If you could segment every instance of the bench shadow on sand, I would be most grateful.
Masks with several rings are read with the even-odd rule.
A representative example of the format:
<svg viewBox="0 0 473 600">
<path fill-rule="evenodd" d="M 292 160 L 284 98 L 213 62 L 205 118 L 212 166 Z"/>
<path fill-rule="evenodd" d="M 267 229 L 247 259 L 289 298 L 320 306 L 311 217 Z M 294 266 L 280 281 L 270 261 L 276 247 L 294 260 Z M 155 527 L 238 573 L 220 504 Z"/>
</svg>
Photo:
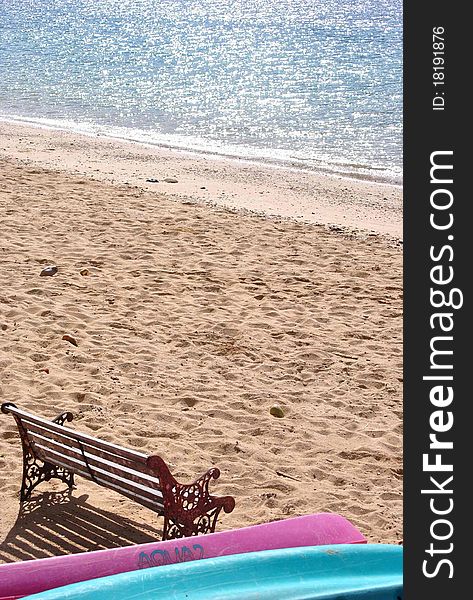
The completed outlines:
<svg viewBox="0 0 473 600">
<path fill-rule="evenodd" d="M 32 500 L 22 503 L 16 522 L 0 546 L 0 562 L 12 562 L 119 547 L 161 540 L 162 531 L 146 524 L 133 521 L 128 518 L 100 509 L 87 503 L 88 494 L 75 497 L 67 490 L 60 492 L 38 494 Z"/>
</svg>

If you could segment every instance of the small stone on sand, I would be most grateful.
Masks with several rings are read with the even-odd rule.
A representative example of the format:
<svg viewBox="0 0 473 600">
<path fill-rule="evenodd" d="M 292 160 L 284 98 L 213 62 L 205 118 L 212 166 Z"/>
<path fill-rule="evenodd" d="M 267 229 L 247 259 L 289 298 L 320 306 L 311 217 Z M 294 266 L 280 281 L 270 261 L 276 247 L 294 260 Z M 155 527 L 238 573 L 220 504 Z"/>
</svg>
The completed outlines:
<svg viewBox="0 0 473 600">
<path fill-rule="evenodd" d="M 58 271 L 58 267 L 54 265 L 50 265 L 42 269 L 41 273 L 40 271 L 40 276 L 51 276 L 55 275 Z"/>
<path fill-rule="evenodd" d="M 284 412 L 280 405 L 276 404 L 275 404 L 273 405 L 272 405 L 269 412 L 270 412 L 270 414 L 276 417 L 280 418 L 284 417 Z"/>
<path fill-rule="evenodd" d="M 165 178 L 163 181 L 167 183 L 178 183 L 178 180 L 174 178 L 168 177 L 169 178 Z"/>
<path fill-rule="evenodd" d="M 78 346 L 78 342 L 77 341 L 74 337 L 68 334 L 64 334 L 62 337 L 63 340 L 67 341 L 76 346 Z"/>
</svg>

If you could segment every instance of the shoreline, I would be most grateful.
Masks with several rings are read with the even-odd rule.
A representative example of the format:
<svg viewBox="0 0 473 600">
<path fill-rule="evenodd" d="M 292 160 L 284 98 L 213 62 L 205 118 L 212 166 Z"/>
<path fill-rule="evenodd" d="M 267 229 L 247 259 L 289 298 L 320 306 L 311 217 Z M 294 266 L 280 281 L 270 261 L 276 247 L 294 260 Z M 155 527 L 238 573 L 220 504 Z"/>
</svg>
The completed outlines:
<svg viewBox="0 0 473 600">
<path fill-rule="evenodd" d="M 311 159 L 306 159 L 295 156 L 278 156 L 283 150 L 274 149 L 273 155 L 268 154 L 269 148 L 264 149 L 255 147 L 236 145 L 223 146 L 216 143 L 212 146 L 210 141 L 197 139 L 197 143 L 191 138 L 180 145 L 177 140 L 169 141 L 164 134 L 153 134 L 163 137 L 161 141 L 149 137 L 149 132 L 145 130 L 121 128 L 114 128 L 110 126 L 97 126 L 44 118 L 33 118 L 0 114 L 0 123 L 44 129 L 52 131 L 61 131 L 75 135 L 118 141 L 120 143 L 130 143 L 149 148 L 156 148 L 161 150 L 183 152 L 192 157 L 205 157 L 216 160 L 225 159 L 240 163 L 247 163 L 256 166 L 265 166 L 303 173 L 307 172 L 322 176 L 331 176 L 349 180 L 359 181 L 402 188 L 403 184 L 403 178 L 401 174 L 387 168 L 335 161 L 325 163 L 317 158 L 311 160 L 319 166 L 309 164 Z M 238 150 L 244 151 L 239 154 Z M 350 167 L 355 170 L 350 171 Z"/>
<path fill-rule="evenodd" d="M 97 180 L 139 187 L 181 202 L 194 202 L 264 215 L 337 228 L 359 235 L 374 234 L 386 236 L 399 243 L 402 238 L 402 186 L 351 178 L 292 167 L 221 156 L 207 155 L 187 150 L 169 149 L 142 143 L 48 128 L 44 126 L 0 120 L 0 157 L 19 160 L 25 164 L 82 175 Z M 177 179 L 177 183 L 166 183 L 165 178 Z M 146 179 L 158 179 L 155 184 Z"/>
</svg>

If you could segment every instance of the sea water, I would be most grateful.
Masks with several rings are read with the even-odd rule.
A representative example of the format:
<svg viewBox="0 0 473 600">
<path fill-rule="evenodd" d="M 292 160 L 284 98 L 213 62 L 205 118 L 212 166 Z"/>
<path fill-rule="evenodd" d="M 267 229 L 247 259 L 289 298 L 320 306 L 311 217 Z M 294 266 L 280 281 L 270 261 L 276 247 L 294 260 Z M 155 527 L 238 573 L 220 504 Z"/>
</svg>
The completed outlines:
<svg viewBox="0 0 473 600">
<path fill-rule="evenodd" d="M 107 135 L 146 143 L 276 163 L 400 183 L 402 179 L 402 0 L 0 0 L 0 118 L 23 121 L 98 135 Z"/>
</svg>

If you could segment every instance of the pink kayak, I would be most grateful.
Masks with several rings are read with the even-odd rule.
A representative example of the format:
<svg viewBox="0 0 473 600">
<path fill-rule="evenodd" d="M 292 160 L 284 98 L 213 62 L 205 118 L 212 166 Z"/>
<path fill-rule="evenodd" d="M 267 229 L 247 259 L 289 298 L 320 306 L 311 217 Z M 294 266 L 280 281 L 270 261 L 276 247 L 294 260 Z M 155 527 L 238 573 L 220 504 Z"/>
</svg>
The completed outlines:
<svg viewBox="0 0 473 600">
<path fill-rule="evenodd" d="M 13 600 L 31 594 L 78 582 L 134 570 L 214 557 L 266 550 L 330 544 L 355 544 L 366 543 L 364 536 L 346 519 L 336 514 L 326 513 L 319 513 L 232 530 L 198 536 L 97 551 L 0 565 L 0 600 Z"/>
</svg>

